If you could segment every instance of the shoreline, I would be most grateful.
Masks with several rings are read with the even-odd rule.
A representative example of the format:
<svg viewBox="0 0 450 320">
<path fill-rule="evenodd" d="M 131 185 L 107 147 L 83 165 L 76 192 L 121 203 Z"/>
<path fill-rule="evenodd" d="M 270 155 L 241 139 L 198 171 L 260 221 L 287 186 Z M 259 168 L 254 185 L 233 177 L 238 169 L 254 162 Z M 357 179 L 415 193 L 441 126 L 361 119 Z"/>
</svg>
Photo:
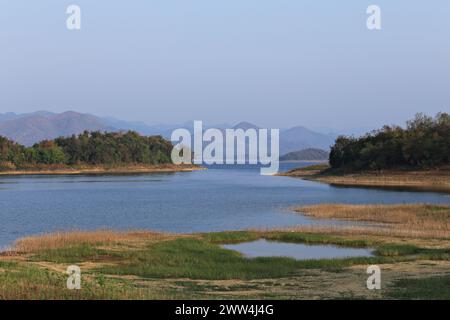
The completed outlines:
<svg viewBox="0 0 450 320">
<path fill-rule="evenodd" d="M 360 231 L 368 231 L 372 234 L 384 235 L 388 234 L 394 237 L 403 237 L 413 239 L 444 239 L 450 242 L 450 205 L 444 204 L 418 203 L 370 204 L 327 203 L 293 206 L 287 208 L 293 214 L 299 214 L 317 220 L 334 220 L 344 222 L 364 222 L 364 225 L 357 226 L 348 224 L 338 225 L 296 225 L 284 227 L 264 228 L 250 228 L 238 230 L 231 229 L 227 230 L 184 233 L 176 233 L 164 231 L 155 231 L 151 229 L 99 229 L 91 231 L 81 229 L 65 230 L 32 234 L 19 237 L 4 248 L 13 248 L 17 243 L 22 241 L 47 239 L 46 246 L 50 245 L 51 241 L 68 237 L 76 241 L 92 240 L 91 235 L 101 234 L 104 238 L 104 233 L 114 235 L 103 239 L 111 241 L 118 235 L 130 234 L 134 237 L 140 237 L 147 234 L 161 234 L 176 237 L 190 237 L 220 233 L 227 233 L 254 232 L 263 234 L 269 232 L 291 232 L 295 230 L 300 230 L 312 232 L 323 232 L 331 234 L 340 234 L 344 233 L 355 234 L 364 234 Z M 7 251 L 0 248 L 0 256 Z M 237 239 L 232 239 L 233 244 Z"/>
<path fill-rule="evenodd" d="M 283 163 L 328 163 L 328 160 L 323 160 L 317 159 L 315 160 L 281 160 L 278 162 Z"/>
<path fill-rule="evenodd" d="M 450 246 L 448 215 L 437 212 L 433 207 L 394 205 L 369 208 L 372 214 L 360 218 L 359 213 L 368 209 L 362 206 L 340 204 L 333 207 L 320 206 L 298 207 L 295 212 L 314 216 L 318 219 L 332 217 L 343 220 L 368 219 L 386 223 L 390 228 L 379 228 L 374 225 L 363 227 L 295 227 L 284 229 L 230 231 L 180 234 L 138 230 L 122 231 L 108 230 L 60 232 L 20 238 L 15 243 L 14 250 L 0 255 L 0 298 L 19 299 L 35 299 L 44 296 L 48 299 L 72 298 L 77 299 L 206 299 L 273 299 L 274 294 L 279 298 L 310 299 L 314 298 L 339 299 L 346 297 L 365 299 L 400 299 L 405 289 L 405 282 L 412 278 L 425 284 L 444 282 L 441 286 L 433 287 L 435 291 L 420 290 L 413 292 L 412 298 L 446 297 L 448 288 L 444 285 L 450 278 L 450 259 L 447 253 Z M 330 245 L 348 248 L 364 248 L 374 250 L 371 257 L 340 258 L 327 258 L 308 260 L 274 257 L 249 259 L 232 250 L 224 249 L 222 245 L 256 241 L 260 239 L 285 243 L 324 246 Z M 65 288 L 67 266 L 73 264 L 79 266 L 87 276 L 83 278 L 83 286 L 81 290 L 70 291 Z M 366 288 L 367 265 L 379 264 L 383 271 L 383 290 L 371 291 Z M 409 221 L 402 227 L 397 224 L 408 214 L 415 214 L 416 220 Z M 418 234 L 408 229 L 415 224 L 418 231 L 423 228 L 426 233 Z M 428 210 L 426 221 L 422 221 L 421 211 Z M 445 234 L 437 233 L 435 227 L 444 228 Z M 14 281 L 8 281 L 7 274 L 14 274 Z M 438 209 L 448 212 L 450 206 L 443 206 Z M 334 283 L 324 289 L 323 282 Z M 31 282 L 35 290 L 28 290 Z M 397 215 L 392 216 L 386 209 Z"/>
<path fill-rule="evenodd" d="M 98 174 L 130 174 L 153 173 L 165 173 L 186 172 L 190 172 L 200 170 L 207 170 L 204 167 L 192 165 L 168 165 L 140 166 L 132 165 L 125 167 L 103 167 L 99 166 L 87 167 L 58 168 L 52 169 L 34 169 L 14 170 L 0 171 L 0 176 L 11 176 L 34 175 L 69 175 Z"/>
<path fill-rule="evenodd" d="M 279 174 L 279 176 L 284 176 L 304 179 L 305 180 L 326 183 L 333 186 L 352 187 L 381 188 L 389 188 L 428 192 L 435 192 L 450 193 L 450 170 L 446 169 L 438 170 L 415 170 L 408 171 L 392 170 L 388 170 L 373 172 L 368 171 L 355 173 L 334 173 L 328 172 L 326 167 L 318 165 L 309 167 L 295 169 Z"/>
</svg>

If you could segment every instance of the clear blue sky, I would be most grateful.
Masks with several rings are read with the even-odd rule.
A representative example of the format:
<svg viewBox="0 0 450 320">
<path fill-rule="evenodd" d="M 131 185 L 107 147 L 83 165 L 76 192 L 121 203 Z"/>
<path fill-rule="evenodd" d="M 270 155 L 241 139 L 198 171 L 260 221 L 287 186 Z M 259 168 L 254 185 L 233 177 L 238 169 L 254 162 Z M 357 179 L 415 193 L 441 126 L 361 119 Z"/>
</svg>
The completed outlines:
<svg viewBox="0 0 450 320">
<path fill-rule="evenodd" d="M 432 114 L 441 111 L 450 111 L 450 0 L 421 1 L 401 0 L 346 1 L 326 0 L 135 0 L 131 1 L 97 0 L 0 0 L 0 112 L 26 112 L 44 109 L 52 111 L 72 110 L 152 123 L 177 123 L 195 119 L 218 123 L 246 120 L 265 126 L 284 127 L 301 124 L 312 127 L 328 127 L 340 129 L 350 127 L 375 127 L 385 123 L 402 123 L 420 110 Z M 82 8 L 82 30 L 67 31 L 65 7 L 77 3 Z M 382 8 L 382 31 L 371 31 L 366 28 L 366 7 L 375 3 Z"/>
</svg>

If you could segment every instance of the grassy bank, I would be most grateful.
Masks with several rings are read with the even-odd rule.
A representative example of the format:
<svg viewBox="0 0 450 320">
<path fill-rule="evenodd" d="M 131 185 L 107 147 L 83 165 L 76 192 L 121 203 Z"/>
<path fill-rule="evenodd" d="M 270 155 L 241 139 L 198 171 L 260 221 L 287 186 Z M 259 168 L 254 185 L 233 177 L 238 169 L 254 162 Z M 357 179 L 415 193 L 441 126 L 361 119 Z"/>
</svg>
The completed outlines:
<svg viewBox="0 0 450 320">
<path fill-rule="evenodd" d="M 399 170 L 367 171 L 361 172 L 338 172 L 329 170 L 329 165 L 317 165 L 309 167 L 296 169 L 279 174 L 285 176 L 296 177 L 335 185 L 348 186 L 375 187 L 396 188 L 409 189 L 423 191 L 450 192 L 450 168 L 423 170 L 414 171 L 410 170 L 405 171 Z"/>
<path fill-rule="evenodd" d="M 442 205 L 416 204 L 378 205 L 360 205 L 338 204 L 321 204 L 319 205 L 307 206 L 295 208 L 295 211 L 307 216 L 320 219 L 337 219 L 341 220 L 384 224 L 382 231 L 389 231 L 393 234 L 397 233 L 403 235 L 409 234 L 415 237 L 419 236 L 434 238 L 450 238 L 450 206 Z"/>
<path fill-rule="evenodd" d="M 182 172 L 187 172 L 197 170 L 202 170 L 202 167 L 194 165 L 179 165 L 168 164 L 164 165 L 138 165 L 116 166 L 90 166 L 86 165 L 80 166 L 58 166 L 54 167 L 50 166 L 41 166 L 33 168 L 13 170 L 0 170 L 0 176 L 15 175 L 69 175 L 92 174 L 128 174 L 149 173 Z"/>
<path fill-rule="evenodd" d="M 409 298 L 404 288 L 414 288 L 414 298 L 426 298 L 432 296 L 421 283 L 432 284 L 440 279 L 450 279 L 450 240 L 432 238 L 421 239 L 373 234 L 329 228 L 315 229 L 299 228 L 291 230 L 225 232 L 182 235 L 158 233 L 144 231 L 126 232 L 105 231 L 60 233 L 22 239 L 17 241 L 14 248 L 0 256 L 0 298 L 5 299 L 234 299 L 250 298 L 269 299 L 308 299 L 377 298 Z M 280 257 L 273 257 L 249 259 L 237 252 L 221 248 L 221 244 L 251 241 L 258 239 L 296 243 L 331 245 L 362 248 L 373 248 L 375 256 L 358 258 L 306 260 L 302 261 Z M 370 292 L 366 287 L 366 267 L 372 264 L 379 264 L 383 271 L 383 290 Z M 66 267 L 75 264 L 81 267 L 82 273 L 82 290 L 66 290 Z"/>
</svg>

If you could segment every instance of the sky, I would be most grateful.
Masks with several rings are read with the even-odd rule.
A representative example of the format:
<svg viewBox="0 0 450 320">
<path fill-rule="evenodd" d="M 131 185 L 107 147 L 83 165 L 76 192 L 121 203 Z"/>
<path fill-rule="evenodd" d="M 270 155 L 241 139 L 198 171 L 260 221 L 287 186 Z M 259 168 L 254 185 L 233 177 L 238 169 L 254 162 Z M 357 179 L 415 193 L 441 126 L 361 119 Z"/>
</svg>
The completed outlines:
<svg viewBox="0 0 450 320">
<path fill-rule="evenodd" d="M 201 120 L 211 123 L 234 123 L 245 120 L 267 127 L 287 127 L 297 125 L 338 130 L 349 128 L 374 128 L 386 124 L 401 124 L 418 112 L 434 114 L 440 111 L 450 112 L 450 1 L 385 0 L 359 1 L 312 0 L 94 0 L 0 0 L 0 111 L 21 113 L 42 110 L 58 112 L 69 110 L 149 123 L 180 123 L 191 120 Z M 81 8 L 81 30 L 68 30 L 66 26 L 66 8 L 73 3 Z M 381 30 L 367 30 L 367 7 L 373 3 L 381 8 Z"/>
</svg>

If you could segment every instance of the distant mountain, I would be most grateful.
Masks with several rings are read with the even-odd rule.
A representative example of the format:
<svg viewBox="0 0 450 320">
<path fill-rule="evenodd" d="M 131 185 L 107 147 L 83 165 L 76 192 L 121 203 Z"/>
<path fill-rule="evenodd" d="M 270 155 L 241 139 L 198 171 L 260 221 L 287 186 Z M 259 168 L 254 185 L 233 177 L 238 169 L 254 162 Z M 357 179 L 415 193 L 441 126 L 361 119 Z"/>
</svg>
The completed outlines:
<svg viewBox="0 0 450 320">
<path fill-rule="evenodd" d="M 0 114 L 0 123 L 7 122 L 5 121 L 10 121 L 15 119 L 19 116 L 17 114 L 12 112 L 7 112 L 9 113 Z"/>
<path fill-rule="evenodd" d="M 279 144 L 280 150 L 280 154 L 286 154 L 292 152 L 307 150 L 316 151 L 310 155 L 318 157 L 311 160 L 328 159 L 328 152 L 324 150 L 329 150 L 331 145 L 333 145 L 335 140 L 338 135 L 336 134 L 324 134 L 316 132 L 301 126 L 280 130 L 280 139 Z M 260 129 L 259 126 L 249 122 L 244 122 L 239 123 L 232 128 L 235 129 L 241 129 L 245 130 L 252 129 Z M 270 136 L 268 141 L 270 145 Z M 304 152 L 303 156 L 307 156 Z"/>
<path fill-rule="evenodd" d="M 105 124 L 96 117 L 91 115 L 78 113 L 69 111 L 60 114 L 56 114 L 43 112 L 13 116 L 7 113 L 12 120 L 0 122 L 0 135 L 7 137 L 21 144 L 28 146 L 40 141 L 47 139 L 53 139 L 62 136 L 67 136 L 81 133 L 85 130 L 96 131 L 94 130 L 105 131 L 115 131 L 116 129 Z M 3 119 L 9 117 L 2 114 Z"/>
<path fill-rule="evenodd" d="M 169 137 L 172 130 L 173 126 L 166 125 L 162 125 L 150 126 L 143 122 L 135 121 L 126 121 L 120 120 L 110 117 L 103 118 L 99 118 L 100 121 L 106 125 L 115 128 L 119 130 L 130 130 L 138 132 L 143 135 L 162 135 L 165 137 Z"/>
<path fill-rule="evenodd" d="M 242 122 L 241 122 L 234 126 L 233 129 L 241 129 L 245 130 L 252 129 L 260 129 L 260 127 L 249 122 L 244 122 L 246 121 Z"/>
<path fill-rule="evenodd" d="M 325 134 L 316 132 L 302 126 L 298 126 L 287 129 L 280 129 L 280 154 L 283 154 L 309 148 L 317 148 L 327 150 L 329 150 L 331 145 L 333 145 L 335 140 L 338 135 L 336 134 Z M 259 126 L 249 122 L 244 121 L 234 126 L 233 129 L 241 129 L 245 130 L 252 129 L 260 129 Z"/>
<path fill-rule="evenodd" d="M 67 136 L 81 133 L 86 130 L 91 131 L 119 131 L 132 130 L 144 135 L 161 135 L 166 138 L 170 138 L 172 131 L 178 128 L 186 128 L 193 134 L 193 121 L 187 122 L 182 124 L 162 125 L 148 125 L 143 122 L 130 122 L 108 117 L 108 118 L 99 117 L 89 114 L 84 114 L 70 111 L 58 114 L 46 111 L 39 111 L 32 113 L 18 114 L 9 112 L 9 113 L 0 114 L 0 135 L 5 136 L 17 142 L 28 146 L 45 139 L 53 139 L 62 136 Z M 301 126 L 287 129 L 280 130 L 280 154 L 285 154 L 291 152 L 309 148 L 316 148 L 327 150 L 333 144 L 337 134 L 322 134 Z M 247 130 L 251 128 L 258 129 L 261 127 L 249 122 L 241 122 L 232 127 L 234 129 L 242 129 Z M 212 126 L 204 123 L 204 130 L 211 127 L 220 129 L 222 131 L 232 126 L 225 124 Z"/>
<path fill-rule="evenodd" d="M 0 135 L 5 136 L 19 143 L 29 146 L 37 142 L 47 139 L 53 139 L 62 136 L 68 136 L 81 133 L 86 130 L 91 131 L 123 131 L 132 130 L 144 135 L 161 135 L 166 138 L 170 138 L 173 130 L 180 128 L 185 128 L 192 131 L 193 122 L 178 124 L 167 125 L 163 124 L 150 126 L 142 122 L 135 121 L 133 122 L 120 120 L 110 117 L 100 117 L 90 114 L 84 114 L 70 111 L 59 114 L 45 111 L 38 111 L 38 112 L 19 114 L 11 112 L 0 114 Z"/>
<path fill-rule="evenodd" d="M 0 123 L 22 118 L 32 116 L 46 116 L 55 115 L 55 113 L 53 113 L 46 111 L 36 111 L 38 112 L 19 114 L 17 114 L 13 112 L 3 113 L 5 114 L 0 114 Z"/>
<path fill-rule="evenodd" d="M 318 148 L 326 150 L 329 150 L 330 146 L 333 145 L 337 135 L 333 134 L 324 134 L 313 131 L 307 128 L 301 126 L 297 126 L 289 129 L 282 130 L 280 133 L 280 154 L 285 154 L 291 152 L 309 148 Z"/>
<path fill-rule="evenodd" d="M 280 161 L 287 161 L 318 160 L 328 160 L 329 154 L 327 151 L 320 149 L 312 148 L 308 148 L 302 150 L 288 153 L 281 157 L 280 156 Z"/>
</svg>

